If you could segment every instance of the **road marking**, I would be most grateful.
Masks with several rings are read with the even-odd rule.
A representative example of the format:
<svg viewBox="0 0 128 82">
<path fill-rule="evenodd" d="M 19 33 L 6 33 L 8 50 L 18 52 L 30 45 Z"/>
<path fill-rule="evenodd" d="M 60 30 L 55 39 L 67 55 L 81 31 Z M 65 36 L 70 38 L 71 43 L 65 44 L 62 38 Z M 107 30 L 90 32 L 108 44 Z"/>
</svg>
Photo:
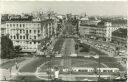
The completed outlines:
<svg viewBox="0 0 128 82">
<path fill-rule="evenodd" d="M 36 73 L 38 73 L 39 69 L 46 64 L 50 62 L 51 61 L 48 61 L 42 64 L 38 67 L 37 68 L 35 72 Z"/>
<path fill-rule="evenodd" d="M 39 72 L 40 68 L 46 64 L 50 62 L 51 61 L 48 61 L 42 64 L 38 67 L 37 68 L 35 74 L 36 77 L 43 80 L 48 80 L 48 79 L 40 77 L 40 76 L 45 74 L 46 76 L 46 72 Z"/>
</svg>

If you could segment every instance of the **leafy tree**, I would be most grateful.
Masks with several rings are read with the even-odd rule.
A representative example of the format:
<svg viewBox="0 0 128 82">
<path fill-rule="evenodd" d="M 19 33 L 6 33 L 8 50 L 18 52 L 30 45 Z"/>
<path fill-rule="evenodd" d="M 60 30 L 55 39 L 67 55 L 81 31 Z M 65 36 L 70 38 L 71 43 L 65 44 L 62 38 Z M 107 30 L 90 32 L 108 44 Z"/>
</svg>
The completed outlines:
<svg viewBox="0 0 128 82">
<path fill-rule="evenodd" d="M 112 33 L 113 37 L 114 36 L 125 38 L 127 37 L 127 30 L 128 29 L 120 28 L 118 29 L 113 32 Z"/>
<path fill-rule="evenodd" d="M 19 45 L 18 45 L 14 47 L 14 51 L 16 55 L 15 54 L 16 57 L 20 55 L 19 54 L 22 49 L 23 48 Z"/>
<path fill-rule="evenodd" d="M 4 58 L 2 59 L 7 58 L 13 58 L 14 57 L 13 50 L 14 49 L 13 46 L 13 41 L 12 43 L 11 38 L 10 40 L 8 35 L 6 36 L 2 36 L 1 39 L 1 58 Z"/>
</svg>

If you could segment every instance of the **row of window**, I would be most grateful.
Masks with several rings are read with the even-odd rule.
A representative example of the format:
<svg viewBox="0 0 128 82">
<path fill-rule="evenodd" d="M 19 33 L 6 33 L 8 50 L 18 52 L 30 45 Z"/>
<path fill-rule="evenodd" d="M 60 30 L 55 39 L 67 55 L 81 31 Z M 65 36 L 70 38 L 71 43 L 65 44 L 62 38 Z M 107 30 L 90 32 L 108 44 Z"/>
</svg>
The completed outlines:
<svg viewBox="0 0 128 82">
<path fill-rule="evenodd" d="M 16 41 L 16 43 L 20 43 L 23 44 L 21 43 L 28 44 L 34 44 L 32 43 L 37 44 L 38 43 L 39 45 L 39 42 L 30 42 L 24 41 L 26 42 Z M 15 43 L 15 42 L 14 41 L 14 43 Z"/>
<path fill-rule="evenodd" d="M 11 39 L 32 39 L 31 37 L 29 38 L 27 37 L 29 36 L 22 35 L 24 36 L 19 35 L 21 36 L 17 36 L 13 35 L 15 36 L 10 36 Z M 37 36 L 34 36 L 34 39 L 37 39 Z"/>
<path fill-rule="evenodd" d="M 22 47 L 22 49 L 38 49 L 35 47 Z"/>
<path fill-rule="evenodd" d="M 95 32 L 90 32 L 90 34 L 100 35 L 98 36 L 102 35 L 105 36 L 106 34 L 102 32 L 103 33 Z"/>
<path fill-rule="evenodd" d="M 39 33 L 42 31 L 40 30 L 13 30 L 10 32 L 17 33 L 35 33 L 33 34 Z"/>
<path fill-rule="evenodd" d="M 8 26 L 6 27 L 25 27 L 29 25 L 30 26 L 31 25 L 40 27 L 42 25 L 37 23 L 38 24 L 30 24 L 32 23 L 24 24 L 25 23 L 21 24 L 11 23 L 6 25 Z"/>
</svg>

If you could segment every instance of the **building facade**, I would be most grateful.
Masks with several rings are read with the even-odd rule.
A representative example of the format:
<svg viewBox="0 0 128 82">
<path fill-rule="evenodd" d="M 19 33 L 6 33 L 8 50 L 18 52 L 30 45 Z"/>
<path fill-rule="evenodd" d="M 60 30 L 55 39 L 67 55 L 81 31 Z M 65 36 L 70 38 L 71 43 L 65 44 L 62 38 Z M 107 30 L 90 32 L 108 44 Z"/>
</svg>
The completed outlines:
<svg viewBox="0 0 128 82">
<path fill-rule="evenodd" d="M 22 51 L 29 52 L 35 52 L 37 49 L 38 44 L 40 43 L 32 41 L 34 40 L 38 40 L 41 35 L 41 24 L 40 22 L 26 21 L 6 21 L 6 34 L 9 34 L 9 38 L 13 41 L 14 46 L 19 45 L 22 47 Z"/>
<path fill-rule="evenodd" d="M 44 53 L 44 47 L 52 41 L 53 41 L 53 39 L 57 33 L 57 21 L 52 19 L 49 19 L 41 21 L 41 34 L 40 41 L 41 41 L 38 46 L 38 51 L 36 52 L 40 55 L 43 55 Z"/>
<path fill-rule="evenodd" d="M 98 21 L 100 22 L 96 21 L 94 25 L 92 20 L 92 23 L 87 23 L 90 21 L 86 20 L 80 20 L 79 25 L 79 31 L 81 35 L 90 35 L 96 38 L 103 39 L 106 41 L 111 41 L 112 37 L 112 32 L 120 28 L 127 28 L 126 24 L 122 24 L 121 22 L 121 24 L 117 23 L 118 24 L 111 22 L 106 22 Z"/>
</svg>

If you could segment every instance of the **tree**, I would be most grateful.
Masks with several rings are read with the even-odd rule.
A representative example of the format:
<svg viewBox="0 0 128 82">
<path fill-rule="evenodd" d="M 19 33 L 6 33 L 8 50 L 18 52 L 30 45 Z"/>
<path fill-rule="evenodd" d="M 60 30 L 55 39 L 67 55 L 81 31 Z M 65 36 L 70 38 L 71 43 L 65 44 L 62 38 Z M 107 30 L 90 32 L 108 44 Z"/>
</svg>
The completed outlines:
<svg viewBox="0 0 128 82">
<path fill-rule="evenodd" d="M 18 57 L 20 52 L 22 49 L 23 48 L 19 45 L 18 45 L 14 47 L 14 51 L 16 55 L 14 56 Z"/>
<path fill-rule="evenodd" d="M 12 43 L 11 38 L 10 40 L 8 35 L 5 36 L 2 36 L 1 39 L 1 58 L 5 59 L 6 58 L 13 58 L 14 56 L 13 51 L 14 47 L 13 46 L 13 41 Z"/>
</svg>

